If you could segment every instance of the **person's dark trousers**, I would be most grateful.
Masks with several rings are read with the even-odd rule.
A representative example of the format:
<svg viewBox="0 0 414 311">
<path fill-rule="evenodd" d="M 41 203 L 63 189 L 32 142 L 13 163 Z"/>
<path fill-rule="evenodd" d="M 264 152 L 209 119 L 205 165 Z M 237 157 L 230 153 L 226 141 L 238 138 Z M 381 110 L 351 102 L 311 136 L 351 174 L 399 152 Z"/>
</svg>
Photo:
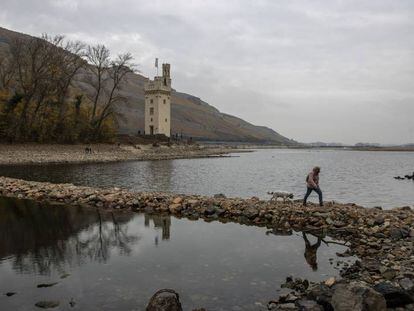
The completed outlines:
<svg viewBox="0 0 414 311">
<path fill-rule="evenodd" d="M 314 191 L 318 194 L 319 198 L 319 205 L 322 206 L 323 206 L 323 198 L 321 189 L 319 187 L 315 188 L 313 188 L 307 187 L 307 191 L 304 198 L 303 204 L 306 205 L 307 200 L 312 191 Z"/>
</svg>

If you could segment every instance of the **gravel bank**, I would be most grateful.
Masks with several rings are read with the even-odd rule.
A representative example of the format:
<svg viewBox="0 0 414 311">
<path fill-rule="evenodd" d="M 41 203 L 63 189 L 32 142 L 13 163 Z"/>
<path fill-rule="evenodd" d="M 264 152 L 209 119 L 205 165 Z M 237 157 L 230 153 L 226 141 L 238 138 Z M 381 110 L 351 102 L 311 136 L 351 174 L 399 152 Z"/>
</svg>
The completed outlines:
<svg viewBox="0 0 414 311">
<path fill-rule="evenodd" d="M 20 144 L 14 145 L 0 144 L 0 165 L 37 164 L 81 163 L 87 163 L 110 162 L 134 160 L 161 160 L 187 158 L 194 158 L 218 156 L 224 156 L 232 152 L 246 152 L 246 150 L 235 150 L 234 148 L 222 147 L 207 147 L 195 145 L 189 146 L 184 146 L 174 145 L 170 147 L 166 146 L 153 147 L 152 145 L 139 145 L 135 146 L 127 145 L 113 145 L 107 144 L 85 145 L 54 145 L 32 144 Z M 86 152 L 86 148 L 91 148 L 91 152 Z"/>
<path fill-rule="evenodd" d="M 350 250 L 338 255 L 342 257 L 355 256 L 359 258 L 352 266 L 345 267 L 341 272 L 342 280 L 329 279 L 319 284 L 310 283 L 305 280 L 288 278 L 286 285 L 290 292 L 268 305 L 270 310 L 329 310 L 333 306 L 340 306 L 334 310 L 350 310 L 345 304 L 361 305 L 351 310 L 414 310 L 414 211 L 409 207 L 397 208 L 390 210 L 383 210 L 375 208 L 365 208 L 352 204 L 339 204 L 327 201 L 324 207 L 312 205 L 303 208 L 299 202 L 284 203 L 264 201 L 254 197 L 250 199 L 227 198 L 222 195 L 211 197 L 192 195 L 182 195 L 163 193 L 134 193 L 123 189 L 115 188 L 105 189 L 75 186 L 71 184 L 56 184 L 36 182 L 0 177 L 0 195 L 21 198 L 33 199 L 39 201 L 56 202 L 74 205 L 82 205 L 109 210 L 127 210 L 150 213 L 164 213 L 192 219 L 202 218 L 208 221 L 236 222 L 248 225 L 266 226 L 275 234 L 288 234 L 295 230 L 325 235 L 346 242 Z"/>
</svg>

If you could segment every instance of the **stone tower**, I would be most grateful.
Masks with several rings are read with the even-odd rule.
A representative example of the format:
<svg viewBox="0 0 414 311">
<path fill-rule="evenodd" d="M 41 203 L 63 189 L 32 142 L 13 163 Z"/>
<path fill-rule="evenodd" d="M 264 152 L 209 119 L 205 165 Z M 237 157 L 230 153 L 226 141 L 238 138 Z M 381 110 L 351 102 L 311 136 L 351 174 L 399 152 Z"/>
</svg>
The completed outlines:
<svg viewBox="0 0 414 311">
<path fill-rule="evenodd" d="M 163 134 L 170 138 L 171 128 L 171 87 L 170 68 L 170 64 L 162 64 L 162 76 L 156 76 L 153 81 L 149 79 L 145 84 L 144 91 L 145 89 L 145 134 L 150 135 Z"/>
</svg>

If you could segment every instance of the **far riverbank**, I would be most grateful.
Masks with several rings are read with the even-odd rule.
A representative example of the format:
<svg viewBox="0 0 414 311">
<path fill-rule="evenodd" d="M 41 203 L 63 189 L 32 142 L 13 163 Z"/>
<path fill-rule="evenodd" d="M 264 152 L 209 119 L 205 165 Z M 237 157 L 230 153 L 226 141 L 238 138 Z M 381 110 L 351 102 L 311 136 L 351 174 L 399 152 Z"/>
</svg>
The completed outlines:
<svg viewBox="0 0 414 311">
<path fill-rule="evenodd" d="M 90 145 L 84 144 L 71 145 L 49 144 L 0 144 L 0 165 L 18 165 L 41 164 L 85 163 L 97 163 L 127 161 L 164 160 L 191 158 L 215 157 L 228 156 L 228 154 L 236 152 L 250 152 L 245 149 L 241 150 L 234 147 L 223 146 L 183 145 L 176 145 L 168 146 L 138 145 L 94 144 Z"/>
</svg>

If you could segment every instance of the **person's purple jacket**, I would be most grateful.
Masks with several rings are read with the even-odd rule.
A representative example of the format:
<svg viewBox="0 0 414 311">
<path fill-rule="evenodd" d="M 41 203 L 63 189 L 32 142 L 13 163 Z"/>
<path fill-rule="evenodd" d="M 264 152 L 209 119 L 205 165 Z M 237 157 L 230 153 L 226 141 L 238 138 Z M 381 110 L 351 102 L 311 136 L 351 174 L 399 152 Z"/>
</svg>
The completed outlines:
<svg viewBox="0 0 414 311">
<path fill-rule="evenodd" d="M 319 185 L 319 174 L 318 174 L 313 171 L 312 171 L 308 174 L 307 183 L 307 187 L 310 188 L 317 188 Z"/>
</svg>

